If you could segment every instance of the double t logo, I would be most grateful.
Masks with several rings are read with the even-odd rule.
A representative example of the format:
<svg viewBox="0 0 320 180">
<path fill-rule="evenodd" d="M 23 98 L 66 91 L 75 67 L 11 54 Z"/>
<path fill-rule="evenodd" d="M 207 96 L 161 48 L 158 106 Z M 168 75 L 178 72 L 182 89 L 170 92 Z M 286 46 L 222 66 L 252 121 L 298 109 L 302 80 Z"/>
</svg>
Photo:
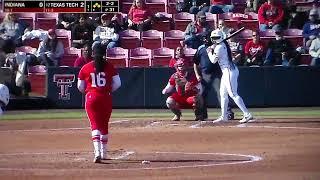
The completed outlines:
<svg viewBox="0 0 320 180">
<path fill-rule="evenodd" d="M 75 80 L 75 75 L 73 74 L 54 74 L 53 78 L 53 82 L 55 82 L 56 83 L 58 87 L 60 87 L 59 99 L 64 100 L 70 100 L 70 93 L 68 91 L 69 87 L 72 87 L 72 84 Z"/>
</svg>

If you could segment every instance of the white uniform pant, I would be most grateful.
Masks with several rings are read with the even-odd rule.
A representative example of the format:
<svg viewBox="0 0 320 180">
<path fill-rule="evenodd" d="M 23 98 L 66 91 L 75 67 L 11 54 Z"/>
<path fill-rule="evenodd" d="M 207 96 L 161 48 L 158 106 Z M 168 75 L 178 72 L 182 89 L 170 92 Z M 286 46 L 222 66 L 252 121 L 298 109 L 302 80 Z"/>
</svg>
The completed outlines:
<svg viewBox="0 0 320 180">
<path fill-rule="evenodd" d="M 239 71 L 237 67 L 233 68 L 235 69 L 226 68 L 222 68 L 222 75 L 220 88 L 221 108 L 221 112 L 223 117 L 227 117 L 227 110 L 228 104 L 229 98 L 228 100 L 228 95 L 233 99 L 236 104 L 241 110 L 244 114 L 244 116 L 248 115 L 249 114 L 248 110 L 245 105 L 242 99 L 238 94 L 237 92 L 238 84 L 237 79 L 238 81 Z"/>
</svg>

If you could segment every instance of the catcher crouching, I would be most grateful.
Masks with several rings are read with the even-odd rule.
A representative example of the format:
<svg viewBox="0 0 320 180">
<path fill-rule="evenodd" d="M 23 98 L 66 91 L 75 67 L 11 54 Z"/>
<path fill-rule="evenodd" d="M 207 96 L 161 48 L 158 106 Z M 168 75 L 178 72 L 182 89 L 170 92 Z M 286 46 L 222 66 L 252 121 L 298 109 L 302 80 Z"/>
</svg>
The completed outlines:
<svg viewBox="0 0 320 180">
<path fill-rule="evenodd" d="M 173 93 L 167 98 L 166 103 L 167 107 L 174 113 L 173 121 L 179 121 L 182 115 L 181 109 L 188 108 L 193 108 L 195 115 L 195 120 L 203 121 L 203 116 L 201 111 L 203 104 L 203 100 L 201 95 L 202 91 L 202 87 L 200 81 L 199 83 L 193 71 L 188 70 L 186 63 L 184 59 L 181 58 L 176 61 L 175 65 L 176 73 L 172 74 L 166 87 L 162 90 L 162 94 L 166 94 Z"/>
</svg>

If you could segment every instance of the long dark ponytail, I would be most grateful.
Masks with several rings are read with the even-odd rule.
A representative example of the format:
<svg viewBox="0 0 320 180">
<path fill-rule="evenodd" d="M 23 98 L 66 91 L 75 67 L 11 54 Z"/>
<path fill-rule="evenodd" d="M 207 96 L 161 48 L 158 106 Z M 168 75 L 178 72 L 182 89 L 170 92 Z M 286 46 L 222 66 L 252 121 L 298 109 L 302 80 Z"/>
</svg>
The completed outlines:
<svg viewBox="0 0 320 180">
<path fill-rule="evenodd" d="M 105 50 L 100 44 L 96 46 L 94 50 L 94 60 L 96 73 L 103 72 L 104 70 L 104 66 L 105 68 L 106 61 L 104 57 L 105 53 Z"/>
</svg>

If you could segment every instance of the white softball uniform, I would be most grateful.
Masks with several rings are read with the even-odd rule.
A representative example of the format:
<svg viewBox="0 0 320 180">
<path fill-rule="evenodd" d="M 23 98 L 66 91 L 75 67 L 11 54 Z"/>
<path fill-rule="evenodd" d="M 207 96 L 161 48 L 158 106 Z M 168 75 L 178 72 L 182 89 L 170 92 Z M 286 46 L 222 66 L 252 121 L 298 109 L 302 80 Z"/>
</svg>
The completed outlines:
<svg viewBox="0 0 320 180">
<path fill-rule="evenodd" d="M 238 84 L 237 80 L 239 75 L 239 71 L 235 64 L 229 60 L 227 48 L 225 44 L 226 43 L 221 43 L 215 46 L 207 48 L 209 58 L 212 63 L 214 63 L 218 62 L 219 65 L 222 71 L 222 75 L 220 87 L 221 107 L 222 118 L 223 117 L 227 117 L 228 95 L 231 97 L 244 114 L 246 117 L 249 113 L 242 99 L 238 94 L 237 92 Z M 212 52 L 212 48 L 214 47 L 213 54 Z"/>
</svg>

